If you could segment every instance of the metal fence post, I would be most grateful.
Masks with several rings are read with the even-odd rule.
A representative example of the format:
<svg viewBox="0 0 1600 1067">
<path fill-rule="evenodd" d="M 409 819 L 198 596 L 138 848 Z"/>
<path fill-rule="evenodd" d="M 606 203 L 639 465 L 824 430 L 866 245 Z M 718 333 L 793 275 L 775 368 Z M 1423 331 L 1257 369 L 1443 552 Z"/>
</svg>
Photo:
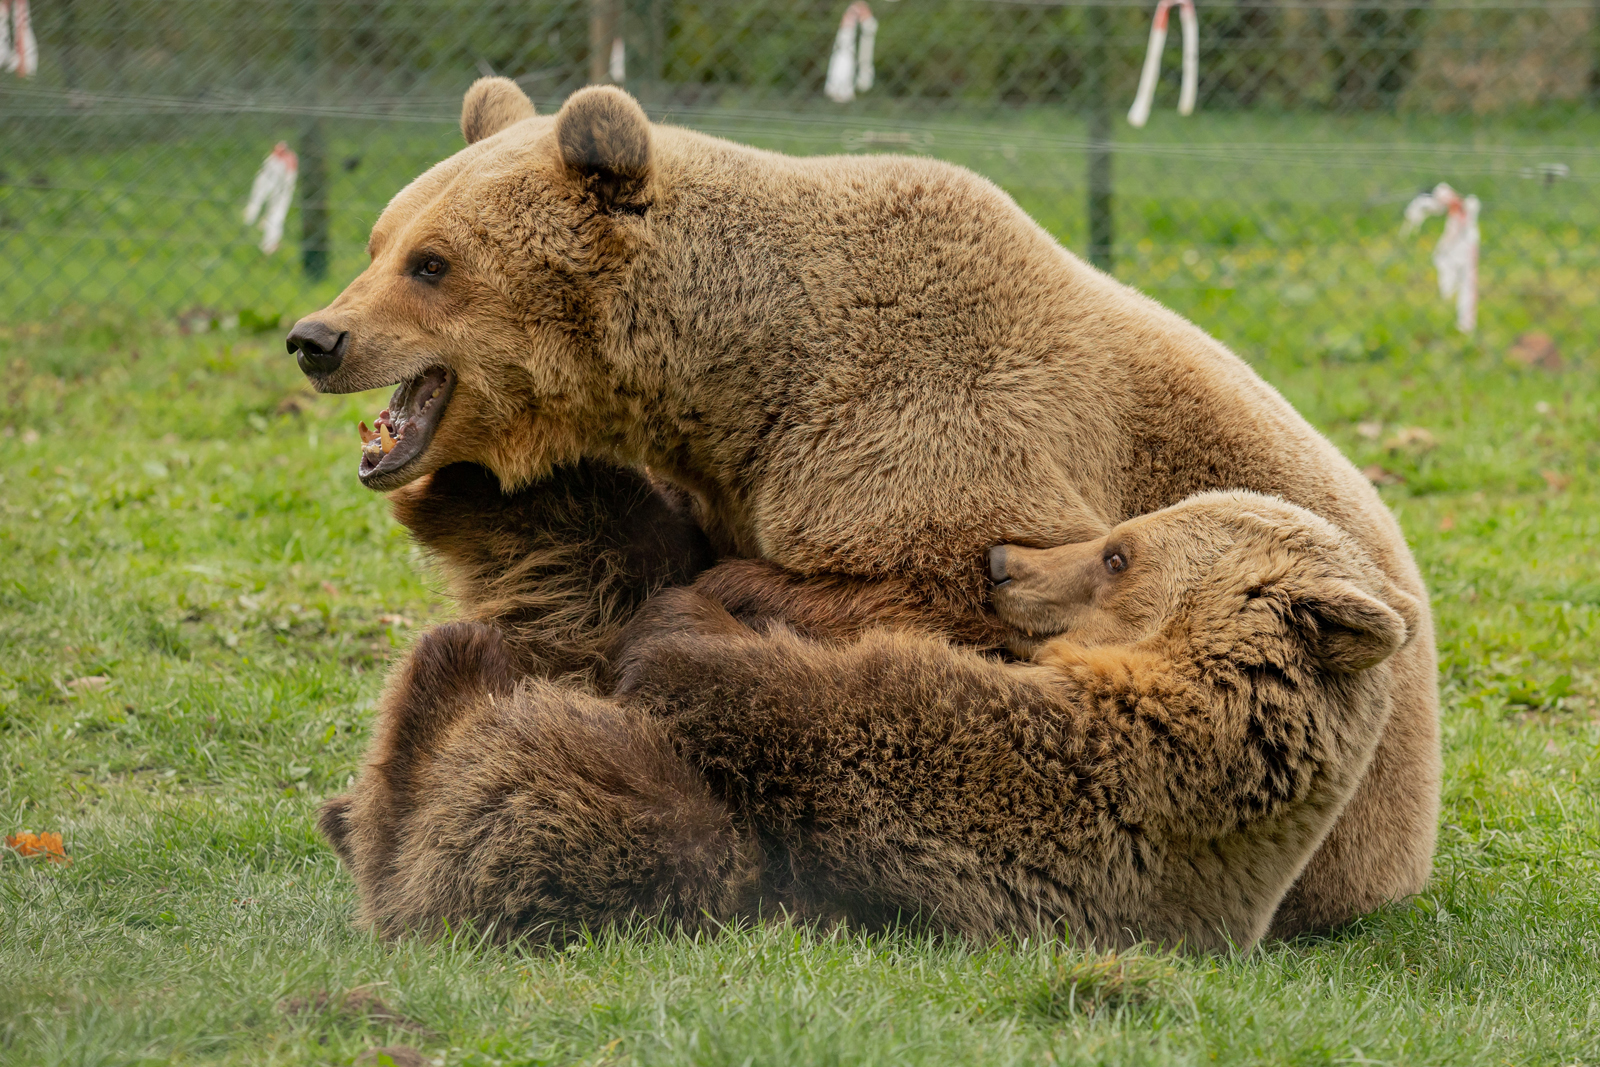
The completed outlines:
<svg viewBox="0 0 1600 1067">
<path fill-rule="evenodd" d="M 80 45 L 76 13 L 75 0 L 63 0 L 60 4 L 60 65 L 65 86 L 70 90 L 79 88 L 77 68 L 78 49 Z"/>
<path fill-rule="evenodd" d="M 1590 40 L 1591 63 L 1589 77 L 1589 99 L 1592 104 L 1600 104 L 1600 0 L 1595 0 L 1591 17 Z"/>
<path fill-rule="evenodd" d="M 1086 69 L 1089 146 L 1088 151 L 1088 198 L 1089 260 L 1095 266 L 1109 273 L 1113 268 L 1113 209 L 1111 123 L 1109 96 L 1109 12 L 1104 6 L 1090 6 L 1087 11 L 1090 30 Z"/>
<path fill-rule="evenodd" d="M 650 90 L 654 102 L 663 104 L 665 97 L 666 61 L 666 0 L 648 0 L 648 31 L 650 50 L 650 66 L 649 70 Z"/>
<path fill-rule="evenodd" d="M 301 214 L 301 262 L 304 275 L 311 281 L 321 281 L 328 273 L 330 249 L 329 244 L 328 172 L 322 119 L 314 111 L 306 116 L 298 150 L 299 166 L 298 186 Z M 313 107 L 319 103 L 322 72 L 323 0 L 300 0 L 298 7 L 297 46 L 298 56 L 308 90 L 302 97 Z"/>
</svg>

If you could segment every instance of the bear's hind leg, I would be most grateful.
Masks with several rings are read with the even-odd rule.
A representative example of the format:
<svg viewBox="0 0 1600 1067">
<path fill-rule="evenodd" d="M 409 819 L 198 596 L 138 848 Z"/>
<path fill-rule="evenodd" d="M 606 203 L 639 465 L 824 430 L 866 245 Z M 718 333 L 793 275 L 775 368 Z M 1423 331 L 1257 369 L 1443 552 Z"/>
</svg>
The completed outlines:
<svg viewBox="0 0 1600 1067">
<path fill-rule="evenodd" d="M 396 835 L 402 816 L 416 804 L 419 777 L 454 725 L 485 700 L 511 696 L 518 678 L 502 635 L 496 629 L 467 621 L 442 625 L 423 634 L 387 682 L 377 710 L 363 770 L 350 792 L 327 800 L 320 811 L 317 825 L 352 872 L 363 896 L 371 896 L 392 873 L 388 862 L 396 850 Z"/>
<path fill-rule="evenodd" d="M 729 806 L 713 795 L 700 774 L 677 754 L 664 728 L 646 713 L 536 680 L 456 733 L 419 783 L 419 804 L 400 839 L 393 866 L 398 873 L 383 897 L 364 902 L 365 917 L 391 932 L 469 922 L 502 938 L 522 936 L 561 944 L 587 931 L 638 921 L 694 932 L 755 911 L 763 863 L 759 844 L 736 824 Z"/>
<path fill-rule="evenodd" d="M 1394 657 L 1394 708 L 1367 771 L 1343 812 L 1281 903 L 1268 932 L 1276 939 L 1329 931 L 1381 906 L 1396 903 L 1423 891 L 1431 872 L 1439 818 L 1441 767 L 1432 621 Z"/>
</svg>

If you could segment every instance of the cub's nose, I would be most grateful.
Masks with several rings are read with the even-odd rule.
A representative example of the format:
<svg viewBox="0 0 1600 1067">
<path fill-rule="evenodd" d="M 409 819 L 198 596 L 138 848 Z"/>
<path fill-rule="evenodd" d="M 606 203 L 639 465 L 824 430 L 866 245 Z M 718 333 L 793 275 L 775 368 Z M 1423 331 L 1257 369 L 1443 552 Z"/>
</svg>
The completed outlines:
<svg viewBox="0 0 1600 1067">
<path fill-rule="evenodd" d="M 322 322 L 315 320 L 300 320 L 287 337 L 287 350 L 297 356 L 297 362 L 302 372 L 308 375 L 325 375 L 337 370 L 341 363 L 347 344 L 348 332 L 337 332 Z"/>
<path fill-rule="evenodd" d="M 1003 583 L 1009 579 L 1007 568 L 1007 546 L 1001 545 L 990 549 L 988 555 L 990 578 L 996 583 Z"/>
</svg>

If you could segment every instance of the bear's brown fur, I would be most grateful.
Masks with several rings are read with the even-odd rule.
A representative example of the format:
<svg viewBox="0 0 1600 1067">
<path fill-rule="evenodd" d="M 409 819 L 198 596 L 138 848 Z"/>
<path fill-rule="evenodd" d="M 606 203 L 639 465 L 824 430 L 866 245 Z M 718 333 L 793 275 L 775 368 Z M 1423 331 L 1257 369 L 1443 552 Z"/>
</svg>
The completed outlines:
<svg viewBox="0 0 1600 1067">
<path fill-rule="evenodd" d="M 443 567 L 461 618 L 500 629 L 518 673 L 592 685 L 605 666 L 604 655 L 622 626 L 651 594 L 666 586 L 685 584 L 714 562 L 714 555 L 681 494 L 631 471 L 587 460 L 557 469 L 533 485 L 506 495 L 490 471 L 470 464 L 452 464 L 392 497 L 393 512 Z"/>
<path fill-rule="evenodd" d="M 701 524 L 719 552 L 770 562 L 802 575 L 900 583 L 878 603 L 900 616 L 909 602 L 931 628 L 965 632 L 985 609 L 981 554 L 999 541 L 1039 546 L 1085 541 L 1124 521 L 1212 488 L 1276 493 L 1344 529 L 1420 607 L 1415 636 L 1391 666 L 1396 711 L 1358 794 L 1285 905 L 1285 931 L 1335 921 L 1419 890 L 1430 870 L 1439 788 L 1435 654 L 1425 592 L 1399 529 L 1365 478 L 1240 360 L 1195 326 L 1071 256 L 992 184 L 956 166 L 912 157 L 790 158 L 651 122 L 621 90 L 594 87 L 574 94 L 555 117 L 531 117 L 522 92 L 503 80 L 473 87 L 462 125 L 473 144 L 420 177 L 393 200 L 372 230 L 370 267 L 329 306 L 295 328 L 321 355 L 307 365 L 319 390 L 350 391 L 405 381 L 396 403 L 439 397 L 406 447 L 362 474 L 372 488 L 391 489 L 458 460 L 482 463 L 513 490 L 580 456 L 651 470 L 694 494 Z"/>
<path fill-rule="evenodd" d="M 1105 538 L 1044 554 L 1013 548 L 995 604 L 1005 620 L 1026 629 L 1054 611 L 1070 631 L 1032 647 L 1032 664 L 1006 665 L 924 635 L 876 629 L 853 643 L 807 641 L 784 627 L 758 634 L 691 589 L 664 592 L 630 622 L 619 661 L 627 698 L 619 705 L 535 681 L 513 692 L 495 631 L 458 625 L 427 636 L 387 696 L 369 766 L 350 796 L 330 803 L 323 824 L 355 872 L 366 917 L 389 930 L 471 920 L 510 934 L 556 935 L 640 916 L 695 927 L 780 904 L 793 911 L 877 923 L 904 913 L 974 939 L 1046 929 L 1101 947 L 1149 940 L 1199 951 L 1252 944 L 1360 781 L 1391 711 L 1389 657 L 1405 644 L 1419 611 L 1350 538 L 1308 511 L 1256 494 L 1212 493 L 1119 525 Z M 1113 552 L 1128 564 L 1114 575 L 1102 564 Z"/>
<path fill-rule="evenodd" d="M 675 753 L 663 726 L 644 714 L 619 715 L 614 706 L 569 687 L 535 679 L 518 682 L 501 632 L 477 623 L 452 623 L 425 634 L 385 693 L 364 769 L 354 790 L 325 804 L 318 823 L 358 883 L 363 920 L 390 934 L 408 930 L 431 932 L 468 922 L 503 936 L 525 934 L 557 942 L 635 918 L 695 929 L 709 919 L 726 919 L 753 901 L 761 866 L 759 849 L 736 829 L 728 805 L 713 796 L 701 776 Z"/>
</svg>

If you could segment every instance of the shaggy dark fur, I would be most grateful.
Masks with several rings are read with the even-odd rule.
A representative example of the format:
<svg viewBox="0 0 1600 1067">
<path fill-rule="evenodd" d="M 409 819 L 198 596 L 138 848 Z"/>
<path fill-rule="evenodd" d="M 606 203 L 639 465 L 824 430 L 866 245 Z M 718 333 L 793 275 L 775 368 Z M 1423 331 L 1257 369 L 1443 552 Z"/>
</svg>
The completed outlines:
<svg viewBox="0 0 1600 1067">
<path fill-rule="evenodd" d="M 931 633 L 977 649 L 999 649 L 1005 644 L 1009 631 L 991 612 L 974 612 L 966 598 L 944 589 L 906 579 L 871 580 L 832 574 L 801 576 L 772 563 L 758 560 L 727 560 L 699 575 L 693 586 L 695 591 L 746 623 L 781 621 L 797 632 L 818 639 L 850 640 L 877 626 Z"/>
<path fill-rule="evenodd" d="M 508 495 L 485 469 L 469 464 L 452 465 L 391 494 L 393 514 L 442 564 L 463 618 L 497 627 L 505 636 L 512 660 L 522 674 L 550 678 L 575 674 L 592 681 L 604 666 L 604 652 L 628 618 L 652 593 L 666 586 L 686 584 L 714 562 L 714 553 L 692 516 L 688 500 L 671 488 L 655 485 L 636 472 L 586 460 L 554 471 L 548 478 Z"/>
<path fill-rule="evenodd" d="M 759 847 L 736 830 L 728 806 L 711 794 L 700 774 L 676 754 L 664 728 L 650 717 L 542 680 L 513 681 L 510 651 L 497 631 L 476 623 L 454 623 L 424 634 L 388 689 L 362 775 L 352 791 L 325 804 L 318 824 L 356 878 L 363 920 L 390 934 L 468 923 L 502 938 L 525 935 L 558 943 L 610 924 L 641 920 L 691 930 L 754 908 L 762 863 Z"/>
</svg>

